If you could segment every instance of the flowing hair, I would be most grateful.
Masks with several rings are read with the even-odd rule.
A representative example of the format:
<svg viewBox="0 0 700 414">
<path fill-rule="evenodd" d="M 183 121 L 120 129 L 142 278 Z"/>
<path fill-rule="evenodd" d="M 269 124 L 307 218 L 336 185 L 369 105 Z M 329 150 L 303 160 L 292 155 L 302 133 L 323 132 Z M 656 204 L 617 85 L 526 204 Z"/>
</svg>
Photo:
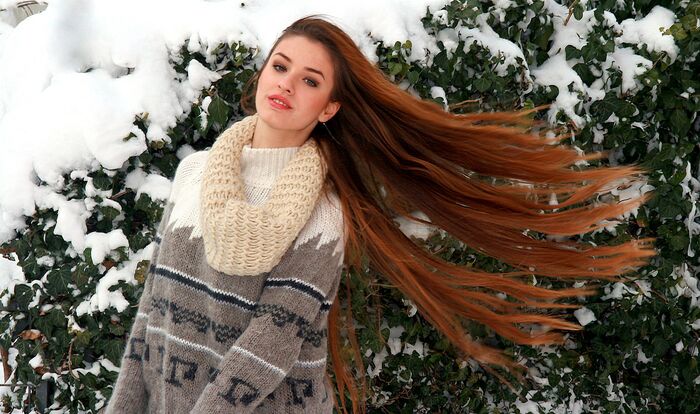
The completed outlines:
<svg viewBox="0 0 700 414">
<path fill-rule="evenodd" d="M 564 316 L 544 315 L 542 309 L 579 308 L 574 304 L 554 303 L 559 299 L 596 294 L 596 286 L 560 289 L 533 286 L 528 279 L 535 275 L 569 280 L 579 278 L 619 281 L 622 274 L 649 263 L 655 238 L 642 238 L 614 246 L 593 246 L 569 241 L 539 240 L 528 235 L 526 230 L 561 236 L 583 234 L 611 224 L 604 219 L 618 217 L 650 200 L 652 192 L 622 203 L 585 202 L 590 198 L 610 191 L 649 172 L 636 165 L 572 170 L 569 165 L 607 157 L 607 151 L 586 155 L 560 143 L 571 134 L 547 138 L 532 128 L 543 125 L 528 115 L 548 105 L 525 111 L 453 114 L 433 102 L 422 100 L 401 89 L 363 55 L 351 38 L 335 25 L 314 15 L 299 19 L 286 28 L 274 44 L 262 67 L 245 84 L 240 103 L 245 114 L 256 113 L 254 96 L 258 78 L 280 40 L 289 36 L 303 36 L 324 46 L 335 65 L 335 84 L 330 100 L 342 102 L 340 110 L 323 126 L 317 125 L 312 133 L 329 168 L 324 191 L 334 191 L 340 197 L 345 223 L 345 266 L 359 275 L 364 274 L 363 254 L 370 266 L 413 302 L 422 316 L 451 341 L 452 345 L 510 386 L 506 379 L 486 364 L 505 369 L 522 381 L 522 366 L 498 349 L 472 340 L 459 317 L 482 323 L 513 343 L 535 345 L 564 343 L 563 331 L 581 330 L 581 326 L 564 320 Z M 480 252 L 513 266 L 521 271 L 493 273 L 460 266 L 436 257 L 401 231 L 395 219 L 401 218 L 440 228 Z M 349 391 L 353 412 L 365 412 L 366 381 L 364 368 L 352 320 L 349 277 L 345 278 L 347 310 L 344 320 L 361 386 L 357 386 L 342 353 L 339 300 L 333 302 L 328 321 L 328 345 L 343 413 L 347 413 L 344 390 Z M 518 324 L 543 327 L 535 335 Z M 428 221 L 415 216 L 416 211 L 424 213 Z"/>
</svg>

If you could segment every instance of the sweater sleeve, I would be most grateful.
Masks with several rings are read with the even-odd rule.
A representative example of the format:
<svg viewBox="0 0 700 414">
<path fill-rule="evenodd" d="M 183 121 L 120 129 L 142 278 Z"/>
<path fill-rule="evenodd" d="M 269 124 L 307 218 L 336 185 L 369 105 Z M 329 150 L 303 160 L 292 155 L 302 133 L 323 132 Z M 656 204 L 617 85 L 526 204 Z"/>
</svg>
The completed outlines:
<svg viewBox="0 0 700 414">
<path fill-rule="evenodd" d="M 342 271 L 343 246 L 344 240 L 334 232 L 330 238 L 322 233 L 303 242 L 296 241 L 283 256 L 279 263 L 269 272 L 261 295 L 249 324 L 226 353 L 217 368 L 215 379 L 206 386 L 192 410 L 191 414 L 228 413 L 251 413 L 273 391 L 278 387 L 299 357 L 302 344 L 305 340 L 317 347 L 322 345 L 327 330 L 314 330 L 312 324 L 322 308 L 328 310 L 334 298 Z"/>
<path fill-rule="evenodd" d="M 138 309 L 127 340 L 125 350 L 122 356 L 119 375 L 104 414 L 117 414 L 137 413 L 141 414 L 147 412 L 148 397 L 142 373 L 142 361 L 144 350 L 146 329 L 150 307 L 152 284 L 152 271 L 155 266 L 158 256 L 162 234 L 172 206 L 166 205 L 155 238 L 155 246 L 150 259 L 149 270 L 145 279 L 144 289 L 139 300 Z"/>
</svg>

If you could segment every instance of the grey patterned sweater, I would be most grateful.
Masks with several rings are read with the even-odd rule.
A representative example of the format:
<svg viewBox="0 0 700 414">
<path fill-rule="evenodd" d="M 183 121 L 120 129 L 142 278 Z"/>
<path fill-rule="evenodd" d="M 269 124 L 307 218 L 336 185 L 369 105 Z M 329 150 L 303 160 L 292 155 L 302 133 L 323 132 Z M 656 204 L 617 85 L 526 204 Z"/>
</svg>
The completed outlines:
<svg viewBox="0 0 700 414">
<path fill-rule="evenodd" d="M 343 219 L 337 195 L 320 196 L 308 221 L 281 260 L 270 272 L 255 276 L 238 276 L 218 272 L 207 264 L 198 219 L 199 186 L 208 151 L 198 151 L 184 158 L 178 166 L 169 198 L 165 206 L 144 288 L 121 362 L 121 370 L 106 409 L 106 414 L 143 413 L 332 413 L 334 395 L 326 376 L 328 312 L 338 290 L 344 253 Z M 253 205 L 263 203 L 276 178 L 298 148 L 251 148 L 246 144 L 241 155 L 241 176 L 248 202 Z"/>
</svg>

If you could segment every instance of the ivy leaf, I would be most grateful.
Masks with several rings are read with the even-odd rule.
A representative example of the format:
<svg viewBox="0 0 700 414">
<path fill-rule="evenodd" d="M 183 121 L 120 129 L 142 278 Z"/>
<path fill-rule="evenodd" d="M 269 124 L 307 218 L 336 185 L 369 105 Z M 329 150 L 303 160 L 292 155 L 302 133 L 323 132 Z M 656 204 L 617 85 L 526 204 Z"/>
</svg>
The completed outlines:
<svg viewBox="0 0 700 414">
<path fill-rule="evenodd" d="M 632 116 L 636 110 L 636 106 L 629 102 L 618 98 L 612 94 L 608 94 L 604 99 L 594 102 L 591 106 L 591 112 L 602 120 L 606 120 L 614 113 L 619 118 Z"/>
<path fill-rule="evenodd" d="M 44 284 L 48 294 L 55 297 L 56 296 L 68 294 L 70 290 L 68 286 L 71 281 L 71 272 L 63 269 L 59 270 L 53 270 L 48 274 L 47 279 L 48 283 Z"/>
<path fill-rule="evenodd" d="M 226 123 L 229 117 L 230 109 L 227 103 L 217 95 L 212 98 L 212 100 L 207 109 L 209 115 L 208 120 L 209 124 L 216 124 L 220 130 Z"/>
<path fill-rule="evenodd" d="M 63 311 L 57 308 L 52 308 L 47 315 L 47 319 L 50 324 L 55 327 L 59 327 L 63 328 L 67 326 L 67 320 L 64 315 Z"/>
<path fill-rule="evenodd" d="M 111 178 L 107 176 L 104 172 L 98 171 L 93 177 L 93 184 L 97 189 L 102 190 L 107 190 L 111 189 L 112 185 Z"/>
<path fill-rule="evenodd" d="M 661 336 L 655 336 L 652 342 L 654 354 L 660 357 L 664 355 L 669 348 L 670 346 L 669 342 Z"/>
<path fill-rule="evenodd" d="M 81 264 L 76 266 L 76 267 L 72 273 L 72 282 L 79 288 L 84 287 L 88 282 L 90 277 L 88 271 L 89 264 L 85 263 L 86 264 Z M 92 260 L 88 258 L 92 255 L 86 255 L 86 260 Z"/>
<path fill-rule="evenodd" d="M 28 305 L 32 300 L 34 296 L 34 289 L 28 285 L 23 284 L 15 286 L 14 297 L 17 304 L 19 310 L 24 311 L 28 311 Z"/>
<path fill-rule="evenodd" d="M 568 60 L 579 58 L 581 57 L 581 50 L 577 49 L 577 48 L 571 45 L 567 45 L 565 48 L 565 59 Z"/>
<path fill-rule="evenodd" d="M 86 386 L 92 388 L 96 387 L 97 383 L 97 378 L 94 374 L 90 373 L 85 374 L 79 373 L 79 379 L 81 384 Z"/>
<path fill-rule="evenodd" d="M 407 75 L 407 77 L 410 83 L 413 85 L 417 83 L 419 78 L 419 73 L 415 71 L 409 71 Z"/>
<path fill-rule="evenodd" d="M 113 207 L 105 205 L 103 205 L 98 207 L 98 211 L 103 215 L 106 220 L 110 221 L 114 220 L 119 214 L 121 212 L 117 209 Z"/>
<path fill-rule="evenodd" d="M 110 323 L 108 328 L 109 332 L 113 334 L 113 335 L 120 336 L 124 335 L 125 331 L 125 328 L 120 324 L 116 324 Z"/>
<path fill-rule="evenodd" d="M 491 81 L 486 78 L 482 77 L 474 80 L 473 85 L 479 92 L 483 92 L 488 91 L 491 86 Z"/>
<path fill-rule="evenodd" d="M 675 109 L 671 114 L 669 120 L 673 131 L 677 136 L 681 137 L 685 137 L 689 131 L 691 122 L 684 110 Z"/>
<path fill-rule="evenodd" d="M 389 62 L 389 69 L 390 75 L 395 75 L 399 74 L 402 70 L 403 69 L 403 65 L 401 63 L 393 62 Z"/>
<path fill-rule="evenodd" d="M 77 347 L 81 348 L 86 347 L 90 342 L 91 337 L 92 338 L 93 334 L 88 330 L 84 330 L 86 331 L 77 332 L 75 333 L 74 346 Z"/>
<path fill-rule="evenodd" d="M 107 340 L 103 348 L 104 350 L 104 354 L 109 360 L 118 365 L 120 362 L 121 357 L 125 349 L 125 345 L 123 341 L 119 340 Z"/>
</svg>

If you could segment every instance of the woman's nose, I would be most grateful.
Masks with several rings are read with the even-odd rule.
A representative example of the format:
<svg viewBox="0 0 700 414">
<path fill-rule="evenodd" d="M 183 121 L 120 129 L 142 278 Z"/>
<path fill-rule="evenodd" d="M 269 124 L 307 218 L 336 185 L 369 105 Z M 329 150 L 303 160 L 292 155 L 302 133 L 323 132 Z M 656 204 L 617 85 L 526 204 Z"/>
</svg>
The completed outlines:
<svg viewBox="0 0 700 414">
<path fill-rule="evenodd" d="M 279 81 L 278 85 L 281 89 L 286 91 L 291 94 L 292 93 L 291 84 L 291 79 L 288 78 L 290 77 L 281 77 Z"/>
</svg>

